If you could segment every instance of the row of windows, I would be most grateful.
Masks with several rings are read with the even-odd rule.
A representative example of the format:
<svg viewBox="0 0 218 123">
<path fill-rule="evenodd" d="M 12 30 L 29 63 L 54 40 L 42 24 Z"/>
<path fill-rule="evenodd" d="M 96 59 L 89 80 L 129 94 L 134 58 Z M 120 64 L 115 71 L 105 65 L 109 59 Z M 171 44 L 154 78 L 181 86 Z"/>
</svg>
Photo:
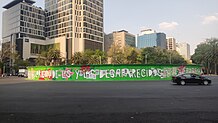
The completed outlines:
<svg viewBox="0 0 218 123">
<path fill-rule="evenodd" d="M 71 3 L 73 1 L 71 0 L 58 0 L 57 3 L 58 1 L 58 6 L 62 6 L 68 3 Z"/>
<path fill-rule="evenodd" d="M 99 16 L 99 17 L 103 17 L 103 11 L 97 11 L 92 8 L 93 7 L 84 6 L 84 10 L 88 11 L 89 12 Z"/>
<path fill-rule="evenodd" d="M 72 4 L 69 4 L 61 7 L 59 5 L 58 10 L 58 11 L 62 11 L 67 10 L 72 8 Z"/>
<path fill-rule="evenodd" d="M 25 15 L 29 17 L 41 20 L 44 20 L 45 18 L 45 16 L 43 15 L 38 14 L 30 12 L 23 10 L 20 11 L 21 15 Z"/>
<path fill-rule="evenodd" d="M 72 27 L 66 27 L 68 28 L 58 29 L 60 30 L 51 31 L 47 33 L 49 35 L 47 36 L 56 35 L 63 33 L 69 32 L 73 30 Z"/>
<path fill-rule="evenodd" d="M 31 28 L 40 30 L 41 31 L 45 29 L 44 26 L 40 25 L 33 24 L 31 23 L 20 21 L 20 26 Z"/>
<path fill-rule="evenodd" d="M 90 39 L 98 41 L 102 41 L 103 43 L 103 38 L 92 35 L 84 33 L 84 38 Z"/>
<path fill-rule="evenodd" d="M 85 40 L 85 49 L 89 49 L 94 50 L 98 49 L 101 50 L 103 49 L 103 44 L 101 43 L 88 40 Z"/>
<path fill-rule="evenodd" d="M 88 33 L 89 34 L 97 35 L 98 36 L 103 37 L 103 33 L 102 33 L 95 31 L 92 30 L 87 28 L 84 28 L 84 32 Z"/>
<path fill-rule="evenodd" d="M 72 24 L 72 21 L 70 21 L 68 22 L 56 24 L 51 24 L 54 26 L 49 25 L 48 23 L 47 26 L 46 30 L 49 31 L 55 30 L 58 29 L 65 28 L 70 26 L 71 28 Z"/>
<path fill-rule="evenodd" d="M 43 20 L 39 20 L 37 19 L 31 18 L 24 16 L 21 15 L 20 18 L 21 21 L 32 23 L 39 25 L 43 26 L 41 25 L 45 26 L 43 25 L 45 24 Z"/>
<path fill-rule="evenodd" d="M 103 0 L 102 1 L 102 2 L 100 2 L 97 0 L 84 0 L 83 4 L 84 3 L 86 5 L 93 6 L 94 3 L 95 5 L 103 7 L 103 2 Z"/>
<path fill-rule="evenodd" d="M 42 36 L 44 37 L 45 33 L 42 31 L 32 29 L 28 28 L 20 27 L 20 31 L 23 32 L 35 35 Z"/>
<path fill-rule="evenodd" d="M 92 24 L 97 25 L 101 27 L 103 27 L 103 23 L 92 19 L 90 18 L 84 17 L 84 21 L 88 22 Z"/>
<path fill-rule="evenodd" d="M 48 51 L 48 49 L 53 48 L 55 48 L 59 49 L 60 47 L 60 43 L 53 44 L 47 45 L 33 44 L 32 42 L 31 47 L 31 54 L 40 54 L 44 51 Z"/>
<path fill-rule="evenodd" d="M 72 9 L 72 4 L 69 4 L 58 8 L 58 10 L 51 12 L 46 13 L 47 16 L 53 15 L 58 13 L 59 11 L 58 17 L 60 17 L 70 14 L 72 14 L 71 7 Z M 101 8 L 97 9 L 100 11 L 95 10 L 95 6 L 94 8 L 92 7 L 86 6 L 85 5 L 83 9 L 95 14 L 96 15 L 101 16 L 99 17 L 103 17 L 103 12 L 102 14 L 103 10 L 102 8 L 100 9 Z M 75 9 L 75 14 L 77 15 L 81 15 L 79 16 L 83 15 L 81 13 L 81 11 L 76 11 Z M 82 10 L 82 7 L 81 6 L 77 6 L 76 4 L 76 9 L 81 10 Z M 71 10 L 66 12 L 61 13 L 59 13 L 66 10 L 70 10 L 69 9 Z"/>
<path fill-rule="evenodd" d="M 26 10 L 32 12 L 37 13 L 41 15 L 44 15 L 44 11 L 40 8 L 34 8 L 34 7 L 22 4 L 21 5 L 21 9 Z"/>
<path fill-rule="evenodd" d="M 103 18 L 93 14 L 94 13 L 92 13 L 85 11 L 84 11 L 83 15 L 89 17 L 98 21 L 103 22 Z"/>
<path fill-rule="evenodd" d="M 95 30 L 102 32 L 103 32 L 103 28 L 101 27 L 97 27 L 96 25 L 90 24 L 86 22 L 84 22 L 84 27 L 85 27 Z"/>
</svg>

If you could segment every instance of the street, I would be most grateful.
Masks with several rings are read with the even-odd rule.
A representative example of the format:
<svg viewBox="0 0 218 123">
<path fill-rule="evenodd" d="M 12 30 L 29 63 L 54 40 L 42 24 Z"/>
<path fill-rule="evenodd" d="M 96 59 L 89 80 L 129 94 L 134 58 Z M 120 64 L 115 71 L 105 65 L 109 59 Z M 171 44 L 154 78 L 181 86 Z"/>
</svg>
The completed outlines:
<svg viewBox="0 0 218 123">
<path fill-rule="evenodd" d="M 212 81 L 212 85 L 207 86 L 191 84 L 183 86 L 173 84 L 169 81 L 142 81 L 120 82 L 63 82 L 65 81 L 57 82 L 29 81 L 16 77 L 0 78 L 0 123 L 70 123 L 68 122 L 77 123 L 154 123 L 218 123 L 218 76 L 211 76 Z"/>
</svg>

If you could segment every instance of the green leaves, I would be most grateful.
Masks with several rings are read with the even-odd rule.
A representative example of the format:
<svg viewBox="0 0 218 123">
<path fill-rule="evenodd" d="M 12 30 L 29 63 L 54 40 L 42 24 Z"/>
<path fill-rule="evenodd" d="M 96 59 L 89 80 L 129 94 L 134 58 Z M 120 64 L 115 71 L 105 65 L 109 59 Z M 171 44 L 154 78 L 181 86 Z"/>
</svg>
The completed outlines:
<svg viewBox="0 0 218 123">
<path fill-rule="evenodd" d="M 51 48 L 47 51 L 42 51 L 41 53 L 36 60 L 36 65 L 42 66 L 40 65 L 45 66 L 43 65 L 48 66 L 48 65 L 53 66 L 59 65 L 63 62 L 62 61 L 60 50 L 59 50 L 55 48 Z"/>
<path fill-rule="evenodd" d="M 193 54 L 191 59 L 192 59 L 194 63 L 199 64 L 201 64 L 207 68 L 207 73 L 211 73 L 209 72 L 212 71 L 212 72 L 217 74 L 218 55 L 218 39 L 214 38 L 210 38 L 212 39 L 207 39 L 206 42 L 203 43 L 198 45 L 194 55 Z M 211 68 L 215 68 L 213 69 L 211 70 Z"/>
<path fill-rule="evenodd" d="M 187 64 L 187 63 L 181 55 L 179 55 L 177 51 L 171 51 L 157 47 L 150 47 L 146 48 L 143 48 L 141 54 L 143 60 L 142 63 L 146 63 L 144 62 L 147 61 L 147 64 Z"/>
<path fill-rule="evenodd" d="M 107 58 L 105 52 L 98 50 L 85 50 L 85 52 L 77 52 L 73 55 L 72 59 L 72 63 L 77 65 L 88 64 L 106 64 L 107 62 Z"/>
</svg>

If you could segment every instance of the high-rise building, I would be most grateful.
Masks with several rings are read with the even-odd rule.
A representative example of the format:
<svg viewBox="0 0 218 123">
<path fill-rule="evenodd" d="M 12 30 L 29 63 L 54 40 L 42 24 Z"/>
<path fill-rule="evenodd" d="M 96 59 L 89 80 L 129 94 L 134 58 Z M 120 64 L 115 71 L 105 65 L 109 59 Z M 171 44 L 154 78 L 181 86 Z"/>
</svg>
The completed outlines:
<svg viewBox="0 0 218 123">
<path fill-rule="evenodd" d="M 51 39 L 64 36 L 66 37 L 67 51 L 67 55 L 70 59 L 75 52 L 81 52 L 85 50 L 86 49 L 90 49 L 94 50 L 96 49 L 103 50 L 104 35 L 103 28 L 103 0 L 45 0 L 46 22 L 46 36 Z"/>
<path fill-rule="evenodd" d="M 166 34 L 164 33 L 158 33 L 155 31 L 151 29 L 149 29 L 141 31 L 141 35 L 140 33 L 137 37 L 137 48 L 153 47 L 159 47 L 164 49 L 168 48 L 166 46 L 167 43 L 166 42 Z"/>
<path fill-rule="evenodd" d="M 187 43 L 177 43 L 176 45 L 176 49 L 179 54 L 186 60 L 190 60 L 191 59 L 190 52 L 190 45 Z"/>
<path fill-rule="evenodd" d="M 135 35 L 131 34 L 127 31 L 126 30 L 122 30 L 120 31 L 116 31 L 105 36 L 105 42 L 104 46 L 105 44 L 104 48 L 105 46 L 105 51 L 108 51 L 113 43 L 114 43 L 118 46 L 121 47 L 128 46 L 126 45 L 133 47 L 135 47 Z"/>
<path fill-rule="evenodd" d="M 33 5 L 35 2 L 31 0 L 15 0 L 2 7 L 6 9 L 3 13 L 2 23 L 3 28 L 2 29 L 2 39 L 3 47 L 5 43 L 10 43 L 12 47 L 12 45 L 16 46 L 15 50 L 17 51 L 21 58 L 26 59 L 30 58 L 31 56 L 31 42 L 39 42 L 37 43 L 40 44 L 46 44 L 44 43 L 45 37 L 45 26 L 44 28 L 45 21 L 45 17 L 44 10 L 41 8 Z M 33 40 L 29 39 L 34 39 L 34 41 Z"/>
<path fill-rule="evenodd" d="M 5 9 L 6 9 L 3 13 L 3 18 L 2 43 L 9 43 L 16 46 L 16 50 L 22 59 L 32 59 L 37 58 L 40 53 L 44 50 L 54 46 L 59 47 L 61 54 L 63 58 L 71 59 L 74 53 L 83 51 L 87 49 L 98 49 L 103 50 L 104 43 L 103 26 L 103 0 L 45 0 L 45 11 L 41 7 L 37 7 L 34 5 L 35 1 L 31 0 L 14 0 L 3 7 Z"/>
<path fill-rule="evenodd" d="M 167 50 L 176 50 L 176 39 L 173 37 L 167 37 Z"/>
</svg>

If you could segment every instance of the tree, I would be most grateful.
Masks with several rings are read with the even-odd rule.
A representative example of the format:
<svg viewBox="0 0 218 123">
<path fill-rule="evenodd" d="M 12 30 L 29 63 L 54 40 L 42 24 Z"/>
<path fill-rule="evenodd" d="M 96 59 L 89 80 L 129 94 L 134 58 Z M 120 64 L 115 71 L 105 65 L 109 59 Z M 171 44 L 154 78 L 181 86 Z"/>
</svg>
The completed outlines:
<svg viewBox="0 0 218 123">
<path fill-rule="evenodd" d="M 3 43 L 2 46 L 2 50 L 0 52 L 0 68 L 1 66 L 0 72 L 3 68 L 3 72 L 5 72 L 9 73 L 9 71 L 12 72 L 12 70 L 17 59 L 19 59 L 19 55 L 18 54 L 15 50 L 16 45 L 15 47 L 15 45 L 11 45 L 10 42 L 5 42 L 7 43 Z"/>
<path fill-rule="evenodd" d="M 194 56 L 193 54 L 191 58 L 193 62 L 193 63 L 200 64 L 204 66 L 207 70 L 207 72 L 208 74 L 212 72 L 216 74 L 218 74 L 217 72 L 218 72 L 217 64 L 218 62 L 218 39 L 216 38 L 213 38 L 209 39 L 205 39 L 207 40 L 203 43 L 198 45 L 196 50 L 195 51 Z M 213 69 L 210 68 L 215 68 Z"/>
<path fill-rule="evenodd" d="M 50 65 L 53 66 L 54 65 L 55 66 L 60 65 L 62 60 L 60 50 L 55 48 L 50 48 L 52 49 L 49 49 L 47 56 L 48 60 L 50 61 Z"/>
<path fill-rule="evenodd" d="M 108 57 L 109 63 L 114 64 L 124 64 L 125 59 L 124 55 L 126 54 L 123 53 L 123 49 L 118 45 L 114 43 L 111 45 L 111 47 L 107 53 Z"/>
<path fill-rule="evenodd" d="M 82 57 L 82 53 L 81 52 L 78 52 L 74 53 L 74 54 L 72 58 L 72 63 L 76 65 L 81 64 L 82 64 L 82 59 L 81 61 Z"/>
<path fill-rule="evenodd" d="M 107 58 L 105 52 L 98 50 L 86 50 L 83 52 L 76 52 L 73 56 L 72 58 L 73 64 L 78 64 L 76 65 L 81 64 L 103 64 L 107 63 Z"/>
<path fill-rule="evenodd" d="M 162 49 L 158 47 L 149 47 L 147 48 L 143 48 L 141 54 L 142 59 L 143 57 L 142 63 L 155 64 L 186 64 L 186 62 L 182 56 L 177 53 L 179 52 L 175 51 L 171 51 L 164 49 Z"/>
<path fill-rule="evenodd" d="M 124 49 L 124 60 L 125 58 L 124 64 L 137 64 L 141 63 L 140 52 L 141 51 L 133 47 L 127 46 L 125 46 Z"/>
<path fill-rule="evenodd" d="M 61 58 L 61 55 L 60 50 L 59 50 L 55 48 L 51 48 L 47 51 L 42 51 L 41 53 L 36 60 L 36 65 L 43 65 L 47 66 L 48 65 L 53 66 L 60 65 L 64 62 L 62 62 L 63 58 Z"/>
</svg>

